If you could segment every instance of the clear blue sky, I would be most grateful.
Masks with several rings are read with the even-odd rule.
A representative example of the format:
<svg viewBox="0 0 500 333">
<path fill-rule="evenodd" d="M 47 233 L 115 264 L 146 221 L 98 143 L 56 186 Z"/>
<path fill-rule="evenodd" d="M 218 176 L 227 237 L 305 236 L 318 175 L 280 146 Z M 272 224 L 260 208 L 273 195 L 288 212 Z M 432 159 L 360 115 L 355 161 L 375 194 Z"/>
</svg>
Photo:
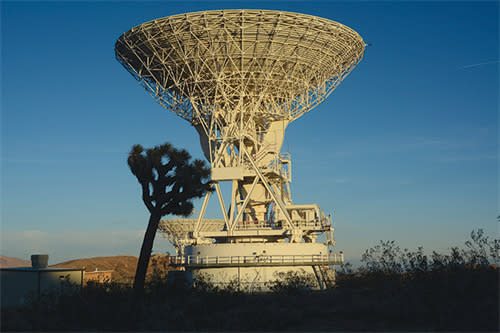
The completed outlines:
<svg viewBox="0 0 500 333">
<path fill-rule="evenodd" d="M 50 253 L 51 264 L 72 258 L 124 254 L 138 255 L 148 215 L 140 197 L 139 186 L 126 165 L 127 152 L 136 143 L 150 146 L 168 141 L 191 152 L 194 157 L 202 158 L 197 135 L 187 122 L 162 109 L 114 58 L 114 43 L 121 34 L 136 25 L 157 18 L 190 11 L 231 8 L 258 8 L 299 12 L 328 18 L 353 28 L 372 46 L 367 48 L 364 59 L 324 103 L 288 127 L 284 149 L 291 153 L 293 162 L 293 198 L 296 203 L 318 203 L 322 209 L 335 214 L 337 251 L 343 251 L 349 260 L 356 262 L 362 251 L 382 240 L 397 240 L 402 247 L 414 248 L 420 245 L 429 250 L 446 251 L 450 246 L 463 244 L 472 229 L 483 228 L 492 237 L 498 237 L 498 194 L 499 2 L 359 2 L 267 1 L 121 2 L 1 2 L 1 229 L 1 254 L 27 259 L 30 253 Z M 167 241 L 157 237 L 155 252 L 173 251 Z M 219 210 L 214 204 L 208 214 L 216 218 Z"/>
</svg>

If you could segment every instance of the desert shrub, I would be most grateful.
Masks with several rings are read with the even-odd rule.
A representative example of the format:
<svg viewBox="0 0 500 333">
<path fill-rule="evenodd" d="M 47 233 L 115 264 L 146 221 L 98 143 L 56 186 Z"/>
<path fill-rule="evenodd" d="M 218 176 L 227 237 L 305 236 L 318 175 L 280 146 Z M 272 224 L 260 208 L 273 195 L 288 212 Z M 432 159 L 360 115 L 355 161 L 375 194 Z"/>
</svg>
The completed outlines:
<svg viewBox="0 0 500 333">
<path fill-rule="evenodd" d="M 228 284 L 229 288 L 212 284 L 210 277 L 195 281 L 196 288 L 188 288 L 191 284 L 181 279 L 164 279 L 161 274 L 149 280 L 144 298 L 138 302 L 130 285 L 117 283 L 101 284 L 90 283 L 77 292 L 60 294 L 45 294 L 40 297 L 33 297 L 21 308 L 2 308 L 1 331 L 288 331 L 437 331 L 498 331 L 499 305 L 499 270 L 493 264 L 498 258 L 498 241 L 486 238 L 483 233 L 476 231 L 471 234 L 470 246 L 466 244 L 463 249 L 453 247 L 448 254 L 431 253 L 427 256 L 422 248 L 412 251 L 399 248 L 396 242 L 381 242 L 378 247 L 367 252 L 365 265 L 356 270 L 348 263 L 340 266 L 337 275 L 338 289 L 311 292 L 317 282 L 312 274 L 308 275 L 303 270 L 278 274 L 272 284 L 267 284 L 274 293 L 239 294 L 236 281 Z"/>
<path fill-rule="evenodd" d="M 479 229 L 476 231 L 472 230 L 471 235 L 471 239 L 465 242 L 467 248 L 465 252 L 466 259 L 469 264 L 489 265 L 492 264 L 498 265 L 500 257 L 500 239 L 494 239 L 490 240 L 488 236 L 485 235 L 483 229 Z"/>
<path fill-rule="evenodd" d="M 402 255 L 400 248 L 394 240 L 392 241 L 380 241 L 380 244 L 368 249 L 363 253 L 361 261 L 365 263 L 364 269 L 368 272 L 383 272 L 389 274 L 400 274 L 403 270 L 403 266 L 400 260 Z"/>
<path fill-rule="evenodd" d="M 424 249 L 420 245 L 416 251 L 411 251 L 407 249 L 403 250 L 401 258 L 401 263 L 403 268 L 403 272 L 414 274 L 425 274 L 429 269 L 429 263 L 428 256 L 424 253 Z"/>
<path fill-rule="evenodd" d="M 361 261 L 365 264 L 358 271 L 366 273 L 382 273 L 386 275 L 399 275 L 405 273 L 416 274 L 428 272 L 430 270 L 449 269 L 453 269 L 466 266 L 476 268 L 479 266 L 497 265 L 500 257 L 500 239 L 491 239 L 483 233 L 485 232 L 481 229 L 471 231 L 471 239 L 466 241 L 464 250 L 457 247 L 452 247 L 449 254 L 440 254 L 434 251 L 429 258 L 425 253 L 423 247 L 418 247 L 416 251 L 410 251 L 406 249 L 401 250 L 395 241 L 379 241 L 381 243 L 367 250 L 363 253 Z M 340 272 L 346 274 L 345 267 L 342 267 Z"/>
<path fill-rule="evenodd" d="M 463 248 L 451 247 L 449 254 L 441 254 L 434 251 L 428 256 L 422 247 L 418 247 L 415 251 L 400 248 L 396 241 L 383 241 L 363 253 L 361 261 L 364 264 L 355 270 L 348 262 L 339 266 L 337 272 L 337 286 L 342 287 L 393 288 L 405 287 L 410 283 L 429 283 L 428 279 L 454 281 L 455 274 L 459 276 L 465 271 L 488 271 L 492 269 L 492 265 L 497 265 L 499 261 L 500 240 L 487 237 L 482 229 L 471 231 L 470 240 L 466 241 Z M 464 281 L 465 277 L 461 277 Z"/>
<path fill-rule="evenodd" d="M 302 269 L 297 271 L 280 272 L 274 275 L 278 278 L 273 281 L 266 284 L 266 287 L 275 293 L 291 295 L 292 294 L 299 294 L 311 291 L 317 284 L 316 280 L 313 274 L 307 273 Z"/>
<path fill-rule="evenodd" d="M 214 282 L 214 277 L 210 274 L 202 274 L 204 275 L 199 275 L 194 278 L 193 289 L 194 292 L 203 293 L 219 294 L 223 295 L 228 294 L 233 294 L 240 293 L 240 285 L 237 278 L 230 279 L 229 282 L 225 283 Z"/>
</svg>

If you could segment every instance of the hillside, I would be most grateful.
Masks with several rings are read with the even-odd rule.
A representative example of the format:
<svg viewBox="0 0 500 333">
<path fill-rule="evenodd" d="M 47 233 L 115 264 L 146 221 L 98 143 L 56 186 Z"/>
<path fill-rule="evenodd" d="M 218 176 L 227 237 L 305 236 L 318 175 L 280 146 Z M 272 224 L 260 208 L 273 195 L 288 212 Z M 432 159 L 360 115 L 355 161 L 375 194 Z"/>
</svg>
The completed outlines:
<svg viewBox="0 0 500 333">
<path fill-rule="evenodd" d="M 18 258 L 13 257 L 9 257 L 1 255 L 0 256 L 0 268 L 20 267 L 24 267 L 31 266 L 31 262 L 29 261 Z"/>
<path fill-rule="evenodd" d="M 109 270 L 113 270 L 113 281 L 120 282 L 131 282 L 134 277 L 137 264 L 138 258 L 134 256 L 125 255 L 113 256 L 78 259 L 67 261 L 50 266 L 50 267 L 71 268 L 85 268 L 86 273 L 96 270 L 104 271 Z M 151 257 L 150 263 L 148 269 L 148 275 L 151 276 L 155 268 L 163 272 L 168 271 L 168 255 L 156 254 Z"/>
</svg>

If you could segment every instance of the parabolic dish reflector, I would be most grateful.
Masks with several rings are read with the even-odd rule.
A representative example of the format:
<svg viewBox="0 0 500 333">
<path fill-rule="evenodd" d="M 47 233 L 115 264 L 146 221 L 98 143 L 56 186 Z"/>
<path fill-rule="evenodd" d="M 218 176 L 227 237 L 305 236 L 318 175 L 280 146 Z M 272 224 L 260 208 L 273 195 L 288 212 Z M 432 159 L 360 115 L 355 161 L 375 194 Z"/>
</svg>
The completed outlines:
<svg viewBox="0 0 500 333">
<path fill-rule="evenodd" d="M 229 114 L 243 110 L 265 120 L 296 119 L 323 101 L 362 58 L 365 45 L 360 35 L 348 27 L 330 20 L 304 14 L 264 10 L 218 10 L 181 14 L 158 19 L 139 25 L 124 33 L 118 40 L 115 47 L 116 57 L 123 65 L 153 96 L 161 105 L 192 122 L 198 117 L 209 117 L 219 111 L 225 119 Z"/>
</svg>

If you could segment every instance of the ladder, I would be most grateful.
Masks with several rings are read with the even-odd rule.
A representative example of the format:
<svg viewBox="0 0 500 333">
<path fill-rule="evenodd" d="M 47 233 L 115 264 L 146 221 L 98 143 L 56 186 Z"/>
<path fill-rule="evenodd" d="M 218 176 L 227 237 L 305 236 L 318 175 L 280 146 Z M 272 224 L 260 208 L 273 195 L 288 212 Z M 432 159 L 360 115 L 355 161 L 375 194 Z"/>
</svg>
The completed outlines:
<svg viewBox="0 0 500 333">
<path fill-rule="evenodd" d="M 313 266 L 313 268 L 321 290 L 322 290 L 334 287 L 335 283 L 335 273 L 334 271 L 329 269 L 328 265 L 319 265 L 317 266 Z"/>
</svg>

